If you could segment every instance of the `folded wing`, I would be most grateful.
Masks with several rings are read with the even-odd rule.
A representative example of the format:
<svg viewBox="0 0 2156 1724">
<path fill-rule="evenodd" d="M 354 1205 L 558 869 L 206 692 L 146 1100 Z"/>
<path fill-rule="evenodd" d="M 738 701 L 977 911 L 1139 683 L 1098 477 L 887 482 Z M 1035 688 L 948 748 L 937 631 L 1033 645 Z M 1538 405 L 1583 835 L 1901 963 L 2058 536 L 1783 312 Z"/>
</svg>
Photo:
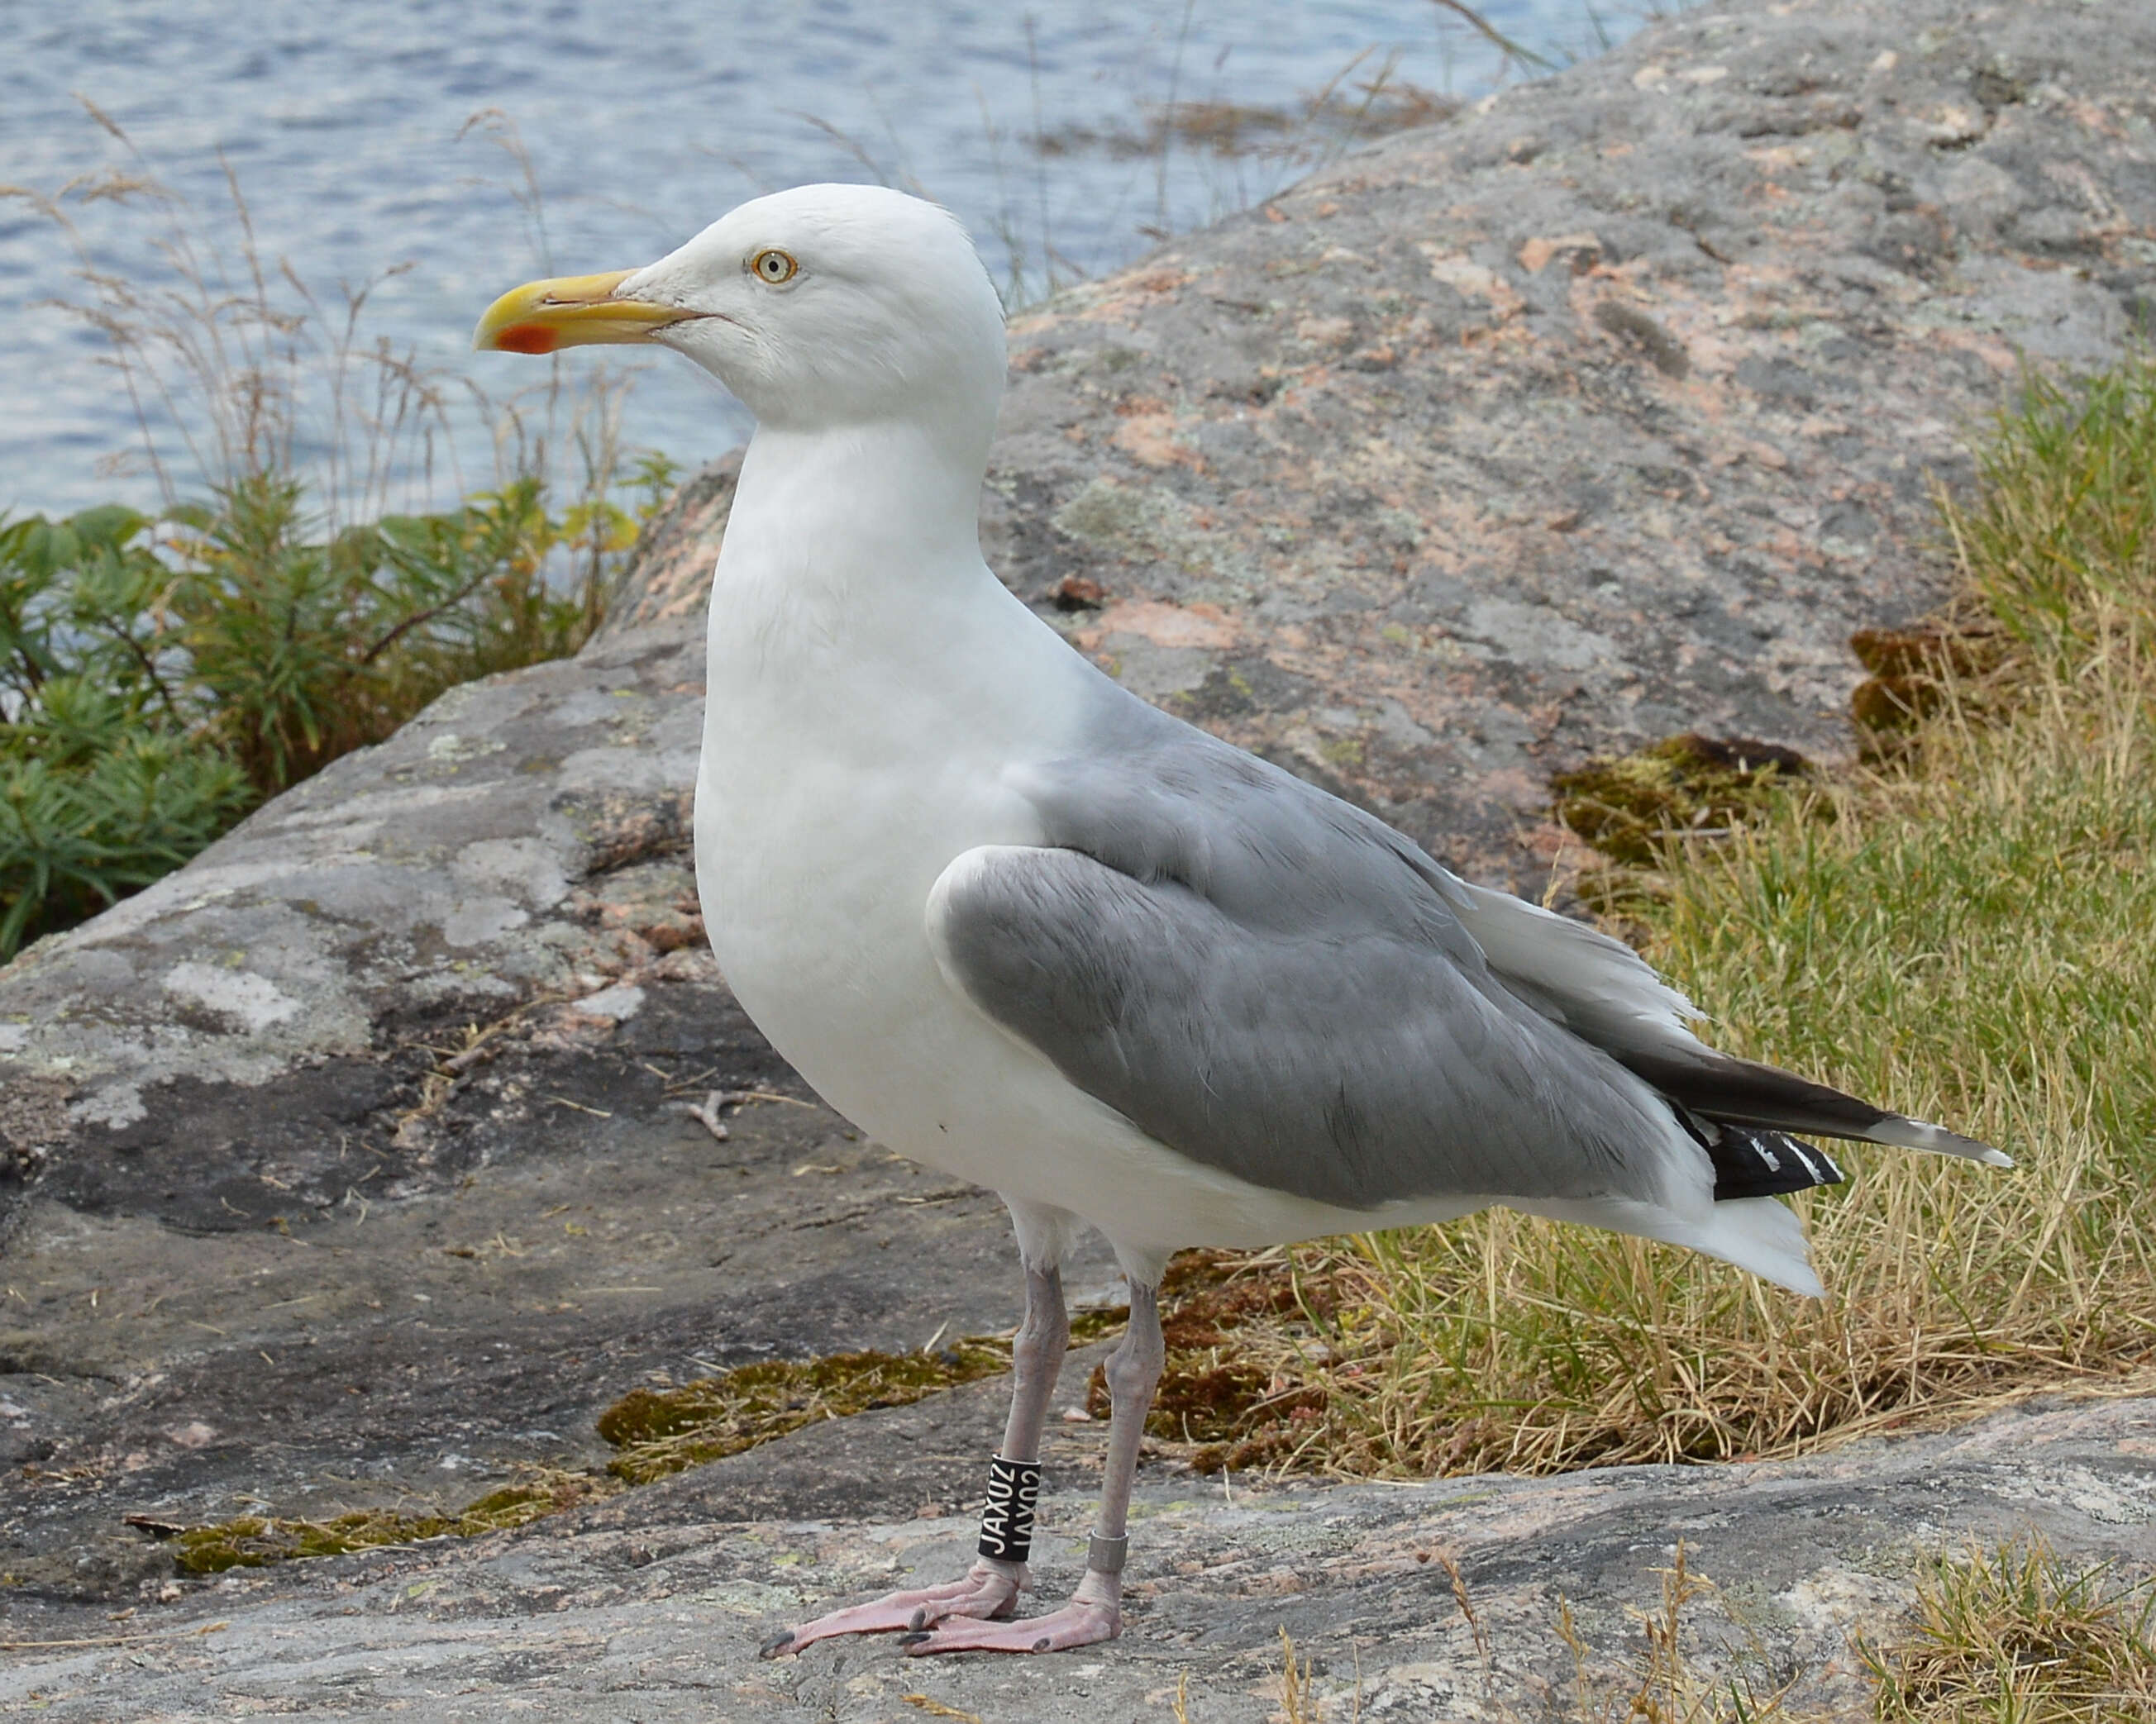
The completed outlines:
<svg viewBox="0 0 2156 1724">
<path fill-rule="evenodd" d="M 1996 1150 L 1781 1071 L 1707 1049 L 1686 1027 L 1691 1007 L 1621 942 L 1513 897 L 1466 885 L 1374 817 L 1112 690 L 1101 747 L 1032 770 L 1018 785 L 1039 813 L 1045 843 L 971 850 L 947 870 L 928 906 L 930 933 L 947 977 L 986 1015 L 1051 1060 L 1065 1077 L 1183 1155 L 1265 1187 L 1355 1209 L 1433 1196 L 1477 1198 L 1552 1212 L 1578 1203 L 1653 1210 L 1696 1226 L 1710 1204 L 1839 1181 L 1833 1161 L 1788 1134 L 1802 1131 L 2007 1162 Z"/>
<path fill-rule="evenodd" d="M 1359 1210 L 1418 1198 L 1622 1198 L 1682 1210 L 1702 1209 L 1710 1193 L 1705 1158 L 1650 1089 L 1609 1056 L 1506 994 L 1471 957 L 1369 919 L 1252 920 L 1181 880 L 1143 880 L 1072 849 L 1005 847 L 972 850 L 947 870 L 931 901 L 931 928 L 946 975 L 989 1018 L 1050 1059 L 1066 1079 L 1183 1155 L 1262 1187 Z"/>
</svg>

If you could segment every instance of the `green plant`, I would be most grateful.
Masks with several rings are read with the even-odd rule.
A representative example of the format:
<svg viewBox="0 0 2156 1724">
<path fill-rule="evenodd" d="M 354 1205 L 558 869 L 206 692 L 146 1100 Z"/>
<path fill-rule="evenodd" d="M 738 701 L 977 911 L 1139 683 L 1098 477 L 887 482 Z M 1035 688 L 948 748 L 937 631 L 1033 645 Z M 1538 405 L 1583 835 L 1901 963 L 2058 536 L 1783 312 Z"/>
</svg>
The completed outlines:
<svg viewBox="0 0 2156 1724">
<path fill-rule="evenodd" d="M 448 509 L 434 507 L 436 453 L 449 445 L 451 381 L 367 331 L 368 286 L 330 311 L 289 264 L 263 254 L 236 177 L 222 223 L 193 210 L 154 177 L 120 128 L 91 108 L 128 164 L 47 194 L 0 187 L 52 222 L 77 254 L 77 295 L 59 306 L 104 338 L 106 360 L 136 408 L 141 454 L 165 498 L 154 515 L 110 505 L 57 521 L 34 516 L 0 525 L 0 962 L 28 939 L 72 925 L 182 864 L 254 806 L 352 748 L 380 741 L 453 684 L 576 651 L 599 623 L 639 529 L 671 490 L 675 469 L 660 456 L 627 457 L 618 438 L 624 378 L 598 372 L 572 388 L 556 367 L 536 389 L 498 401 L 470 392 L 494 433 L 498 482 Z M 152 288 L 106 268 L 80 219 L 93 208 L 148 216 L 169 275 Z M 512 126 L 495 114 L 474 121 L 524 169 L 524 206 L 537 219 L 537 190 Z"/>
<path fill-rule="evenodd" d="M 447 687 L 473 677 L 574 652 L 603 616 L 609 578 L 637 524 L 624 510 L 560 518 L 549 512 L 539 480 L 526 476 L 444 514 L 393 516 L 326 537 L 305 516 L 304 491 L 295 479 L 259 475 L 221 490 L 213 503 L 172 511 L 174 576 L 167 597 L 173 636 L 203 702 L 199 725 L 242 762 L 259 793 L 270 796 L 349 749 L 381 740 Z M 558 552 L 592 552 L 572 582 L 549 578 Z"/>
<path fill-rule="evenodd" d="M 381 741 L 445 689 L 469 679 L 576 651 L 603 617 L 612 583 L 639 525 L 671 481 L 664 463 L 646 462 L 637 485 L 643 500 L 611 495 L 553 513 L 538 480 L 526 476 L 443 514 L 393 516 L 333 533 L 310 515 L 297 478 L 255 473 L 157 519 L 109 505 L 55 522 L 36 516 L 0 526 L 0 960 L 32 937 L 73 925 L 187 860 L 252 807 L 352 748 Z"/>
<path fill-rule="evenodd" d="M 107 506 L 57 523 L 34 517 L 0 526 L 0 959 L 10 955 L 25 938 L 81 920 L 182 863 L 211 840 L 249 805 L 251 790 L 236 759 L 193 731 L 153 613 L 167 575 L 143 541 L 149 522 L 131 511 Z"/>
</svg>

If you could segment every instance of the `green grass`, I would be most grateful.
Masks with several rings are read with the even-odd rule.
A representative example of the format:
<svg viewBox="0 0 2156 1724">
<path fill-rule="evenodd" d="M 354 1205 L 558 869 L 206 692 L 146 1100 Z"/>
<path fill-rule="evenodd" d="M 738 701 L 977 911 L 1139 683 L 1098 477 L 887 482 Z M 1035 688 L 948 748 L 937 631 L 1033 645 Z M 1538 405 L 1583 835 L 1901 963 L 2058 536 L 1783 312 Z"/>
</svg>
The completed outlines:
<svg viewBox="0 0 2156 1724">
<path fill-rule="evenodd" d="M 2156 643 L 2156 365 L 2144 350 L 2120 367 L 2072 383 L 2031 374 L 2019 411 L 2005 416 L 1979 453 L 1977 500 L 1969 505 L 1943 499 L 1945 518 L 1973 597 L 2034 653 L 2053 679 L 2070 685 L 2109 635 L 2119 634 L 2134 659 L 2143 661 Z"/>
<path fill-rule="evenodd" d="M 1860 1639 L 1859 1649 L 1876 1688 L 1876 1716 L 1881 1724 L 2117 1724 L 2156 1717 L 2156 1583 L 2131 1583 L 2107 1564 L 2073 1566 L 2037 1542 L 1934 1558 L 1922 1566 L 1912 1619 L 1882 1644 Z"/>
</svg>

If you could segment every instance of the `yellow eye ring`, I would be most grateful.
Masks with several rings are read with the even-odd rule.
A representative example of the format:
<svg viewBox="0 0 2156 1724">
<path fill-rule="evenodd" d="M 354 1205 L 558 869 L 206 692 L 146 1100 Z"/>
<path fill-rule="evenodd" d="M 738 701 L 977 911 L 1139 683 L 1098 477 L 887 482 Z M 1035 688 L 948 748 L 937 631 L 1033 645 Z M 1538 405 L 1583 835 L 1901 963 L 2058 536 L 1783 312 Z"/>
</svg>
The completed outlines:
<svg viewBox="0 0 2156 1724">
<path fill-rule="evenodd" d="M 750 261 L 749 270 L 767 285 L 781 285 L 791 280 L 798 271 L 798 261 L 788 252 L 775 248 L 767 248 L 757 253 Z"/>
</svg>

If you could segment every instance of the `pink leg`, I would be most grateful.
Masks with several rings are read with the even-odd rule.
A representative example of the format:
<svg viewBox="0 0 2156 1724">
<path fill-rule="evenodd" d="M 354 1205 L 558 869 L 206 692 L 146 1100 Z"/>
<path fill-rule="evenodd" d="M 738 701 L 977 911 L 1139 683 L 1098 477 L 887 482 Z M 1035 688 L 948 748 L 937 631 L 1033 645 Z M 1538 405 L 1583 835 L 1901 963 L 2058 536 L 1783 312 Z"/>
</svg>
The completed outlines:
<svg viewBox="0 0 2156 1724">
<path fill-rule="evenodd" d="M 842 1634 L 896 1631 L 918 1633 L 948 1619 L 1004 1619 L 1014 1614 L 1019 1593 L 1029 1589 L 1027 1565 L 982 1556 L 963 1579 L 941 1586 L 890 1594 L 880 1599 L 830 1614 L 773 1637 L 759 1649 L 766 1659 L 797 1653 L 814 1641 Z M 1029 1271 L 1026 1314 L 1014 1344 L 1014 1390 L 1001 1454 L 1008 1459 L 1035 1460 L 1049 1404 L 1068 1343 L 1068 1320 L 1058 1270 Z"/>
<path fill-rule="evenodd" d="M 1147 1415 L 1165 1360 L 1155 1289 L 1132 1285 L 1129 1331 L 1106 1367 L 1112 1402 L 1112 1415 L 1097 1530 L 1091 1542 L 1086 1573 L 1068 1605 L 1045 1616 L 1019 1620 L 959 1621 L 946 1617 L 938 1627 L 925 1624 L 904 1634 L 900 1643 L 909 1655 L 968 1650 L 1037 1653 L 1070 1649 L 1114 1639 L 1121 1631 L 1120 1599 L 1128 1505 Z"/>
</svg>

